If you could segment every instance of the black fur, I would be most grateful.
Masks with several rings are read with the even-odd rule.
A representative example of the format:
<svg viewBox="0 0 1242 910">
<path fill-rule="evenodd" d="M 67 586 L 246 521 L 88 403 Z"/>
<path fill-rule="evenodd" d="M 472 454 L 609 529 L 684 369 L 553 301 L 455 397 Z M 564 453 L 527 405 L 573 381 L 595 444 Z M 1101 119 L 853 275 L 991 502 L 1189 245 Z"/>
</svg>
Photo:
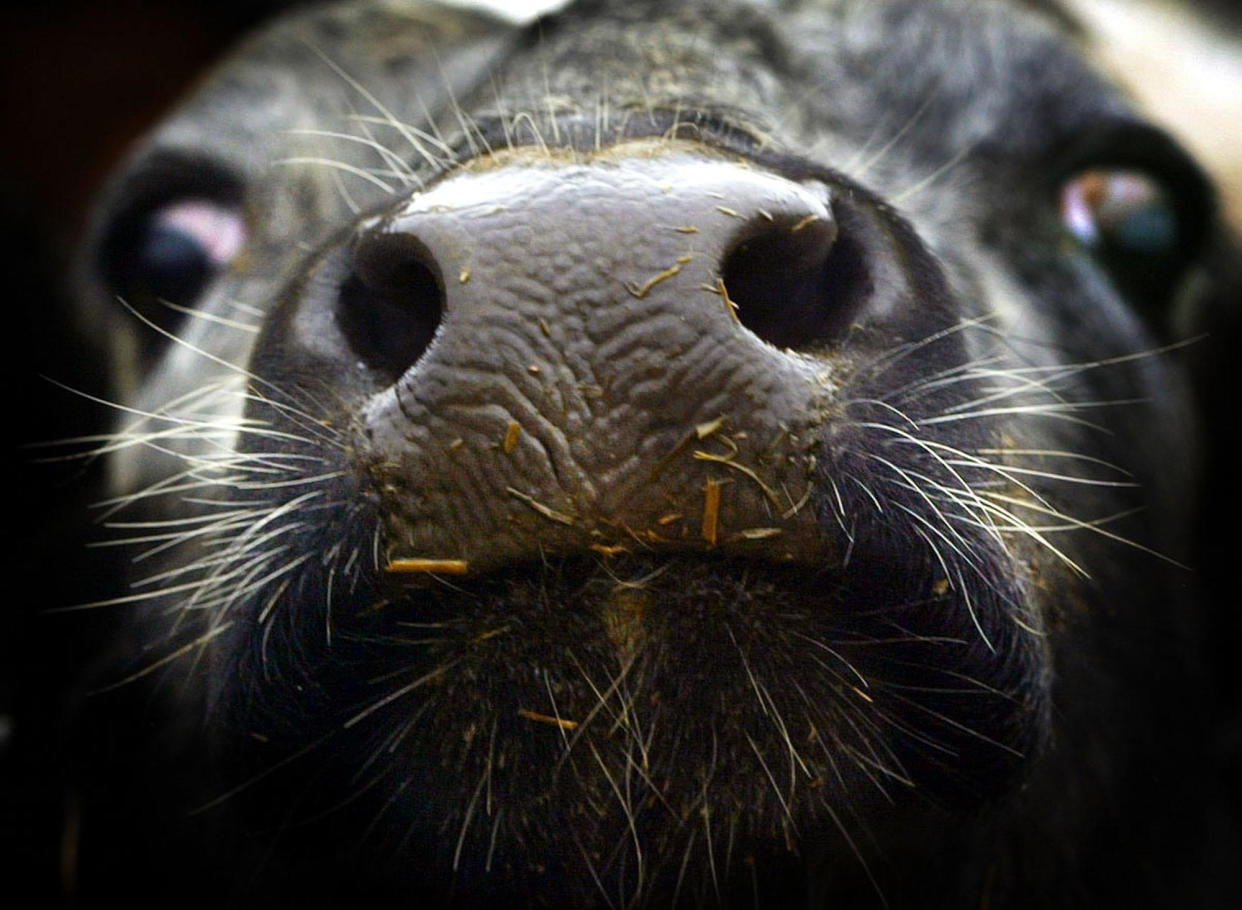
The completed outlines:
<svg viewBox="0 0 1242 910">
<path fill-rule="evenodd" d="M 333 906 L 365 900 L 420 905 L 994 907 L 1229 906 L 1235 832 L 1215 746 L 1214 593 L 1194 575 L 1204 456 L 1223 445 L 1188 362 L 1217 350 L 1196 329 L 1232 319 L 1239 270 L 1206 176 L 1082 59 L 1072 23 L 1046 4 L 945 1 L 585 2 L 525 30 L 417 4 L 405 17 L 364 2 L 295 12 L 249 42 L 141 147 L 102 203 L 80 276 L 82 308 L 114 338 L 121 430 L 108 442 L 113 516 L 132 562 L 90 593 L 118 630 L 76 724 L 86 825 L 74 871 L 85 903 L 136 893 L 143 903 Z M 482 279 L 448 269 L 417 200 L 458 178 L 662 157 L 682 153 L 827 192 L 836 226 L 831 304 L 857 303 L 839 323 L 783 319 L 788 298 L 766 299 L 785 261 L 735 264 L 743 243 L 719 251 L 741 325 L 705 321 L 679 298 L 599 290 L 519 248 L 515 269 L 530 310 L 465 306 Z M 127 251 L 149 212 L 183 196 L 241 205 L 250 228 L 246 250 L 189 301 L 206 320 L 137 299 Z M 1164 187 L 1179 225 L 1177 245 L 1144 281 L 1097 258 L 1069 234 L 1057 211 L 1060 187 L 1089 168 L 1142 170 Z M 464 578 L 399 575 L 390 568 L 408 556 L 469 558 Z M 682 366 L 696 332 L 718 332 L 719 359 Z M 719 542 L 700 490 L 727 481 Z M 645 240 L 619 232 L 615 241 L 581 238 L 593 255 Z M 495 413 L 523 417 L 513 440 Z"/>
</svg>

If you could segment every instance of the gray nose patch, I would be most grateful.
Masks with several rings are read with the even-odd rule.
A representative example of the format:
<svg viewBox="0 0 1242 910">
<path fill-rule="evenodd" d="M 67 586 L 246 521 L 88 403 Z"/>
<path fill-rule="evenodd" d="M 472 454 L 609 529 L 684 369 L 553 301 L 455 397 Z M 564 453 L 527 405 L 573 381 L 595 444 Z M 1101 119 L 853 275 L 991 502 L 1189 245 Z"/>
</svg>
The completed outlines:
<svg viewBox="0 0 1242 910">
<path fill-rule="evenodd" d="M 384 221 L 379 230 L 416 236 L 438 264 L 444 280 L 447 318 L 472 308 L 519 305 L 531 312 L 571 300 L 586 309 L 616 304 L 622 290 L 633 300 L 661 300 L 677 296 L 720 295 L 716 282 L 726 253 L 748 237 L 778 224 L 790 227 L 792 257 L 786 263 L 772 263 L 774 272 L 826 257 L 836 233 L 826 185 L 816 182 L 800 184 L 736 161 L 709 158 L 685 152 L 655 156 L 644 143 L 626 153 L 625 146 L 589 162 L 532 161 L 454 175 L 413 198 L 399 214 Z"/>
<path fill-rule="evenodd" d="M 763 551 L 769 557 L 825 560 L 825 537 L 811 514 L 798 514 L 816 462 L 809 426 L 831 405 L 831 366 L 770 344 L 745 326 L 746 303 L 731 300 L 721 266 L 738 249 L 772 250 L 771 261 L 750 271 L 771 272 L 778 302 L 790 278 L 817 274 L 838 237 L 826 185 L 791 181 L 737 160 L 660 143 L 636 143 L 586 161 L 530 159 L 530 154 L 454 174 L 359 232 L 354 258 L 373 283 L 382 284 L 423 269 L 442 290 L 442 316 L 430 343 L 388 389 L 374 396 L 364 415 L 382 489 L 394 492 L 389 532 L 398 556 L 465 559 L 474 567 L 533 557 L 539 552 L 634 544 Z"/>
</svg>

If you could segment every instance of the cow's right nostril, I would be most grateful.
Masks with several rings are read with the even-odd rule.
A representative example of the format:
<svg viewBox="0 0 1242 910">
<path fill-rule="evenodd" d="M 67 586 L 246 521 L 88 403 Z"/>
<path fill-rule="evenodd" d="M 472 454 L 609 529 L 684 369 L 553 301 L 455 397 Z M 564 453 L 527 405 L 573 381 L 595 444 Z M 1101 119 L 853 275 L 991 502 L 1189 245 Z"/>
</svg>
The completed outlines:
<svg viewBox="0 0 1242 910">
<path fill-rule="evenodd" d="M 361 236 L 354 249 L 352 267 L 339 292 L 338 320 L 351 346 L 366 364 L 393 383 L 420 358 L 430 343 L 440 322 L 444 306 L 444 284 L 439 266 L 425 246 L 411 234 L 370 233 Z"/>
<path fill-rule="evenodd" d="M 850 230 L 848 222 L 839 226 L 837 221 L 809 216 L 801 219 L 759 219 L 735 243 L 720 266 L 723 282 L 742 324 L 764 340 L 780 348 L 801 349 L 842 339 L 865 305 L 872 285 L 864 248 Z"/>
</svg>

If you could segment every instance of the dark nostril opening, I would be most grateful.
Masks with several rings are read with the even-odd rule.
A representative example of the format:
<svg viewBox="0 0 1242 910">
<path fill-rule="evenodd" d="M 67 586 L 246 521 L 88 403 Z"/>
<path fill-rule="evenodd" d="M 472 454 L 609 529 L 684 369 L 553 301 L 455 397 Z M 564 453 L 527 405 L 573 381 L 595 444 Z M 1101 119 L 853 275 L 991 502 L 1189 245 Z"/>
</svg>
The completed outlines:
<svg viewBox="0 0 1242 910">
<path fill-rule="evenodd" d="M 393 383 L 420 358 L 429 345 L 441 320 L 444 303 L 444 286 L 439 267 L 426 247 L 412 235 L 374 233 L 361 236 L 354 249 L 352 269 L 339 291 L 338 321 L 352 347 L 366 364 Z"/>
<path fill-rule="evenodd" d="M 780 348 L 801 349 L 842 340 L 870 294 L 872 281 L 863 246 L 846 225 L 824 220 L 766 219 L 757 220 L 745 229 L 722 262 L 721 275 L 742 324 L 761 338 Z"/>
</svg>

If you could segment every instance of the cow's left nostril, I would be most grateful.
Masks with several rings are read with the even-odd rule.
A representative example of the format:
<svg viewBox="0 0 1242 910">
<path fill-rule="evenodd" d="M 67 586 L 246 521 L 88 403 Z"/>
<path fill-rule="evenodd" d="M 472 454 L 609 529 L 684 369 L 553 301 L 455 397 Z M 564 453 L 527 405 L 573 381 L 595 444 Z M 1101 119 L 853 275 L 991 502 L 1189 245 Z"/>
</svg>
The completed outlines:
<svg viewBox="0 0 1242 910">
<path fill-rule="evenodd" d="M 420 358 L 431 342 L 442 317 L 444 300 L 443 279 L 435 259 L 423 244 L 410 234 L 389 234 L 376 232 L 362 235 L 354 248 L 351 272 L 341 285 L 339 293 L 338 320 L 354 351 L 370 367 L 394 382 Z"/>
<path fill-rule="evenodd" d="M 848 231 L 840 229 L 835 221 L 809 216 L 802 219 L 759 219 L 737 241 L 722 262 L 721 275 L 742 324 L 764 340 L 780 348 L 801 349 L 838 340 L 844 336 L 865 302 L 871 283 L 863 246 Z"/>
</svg>

